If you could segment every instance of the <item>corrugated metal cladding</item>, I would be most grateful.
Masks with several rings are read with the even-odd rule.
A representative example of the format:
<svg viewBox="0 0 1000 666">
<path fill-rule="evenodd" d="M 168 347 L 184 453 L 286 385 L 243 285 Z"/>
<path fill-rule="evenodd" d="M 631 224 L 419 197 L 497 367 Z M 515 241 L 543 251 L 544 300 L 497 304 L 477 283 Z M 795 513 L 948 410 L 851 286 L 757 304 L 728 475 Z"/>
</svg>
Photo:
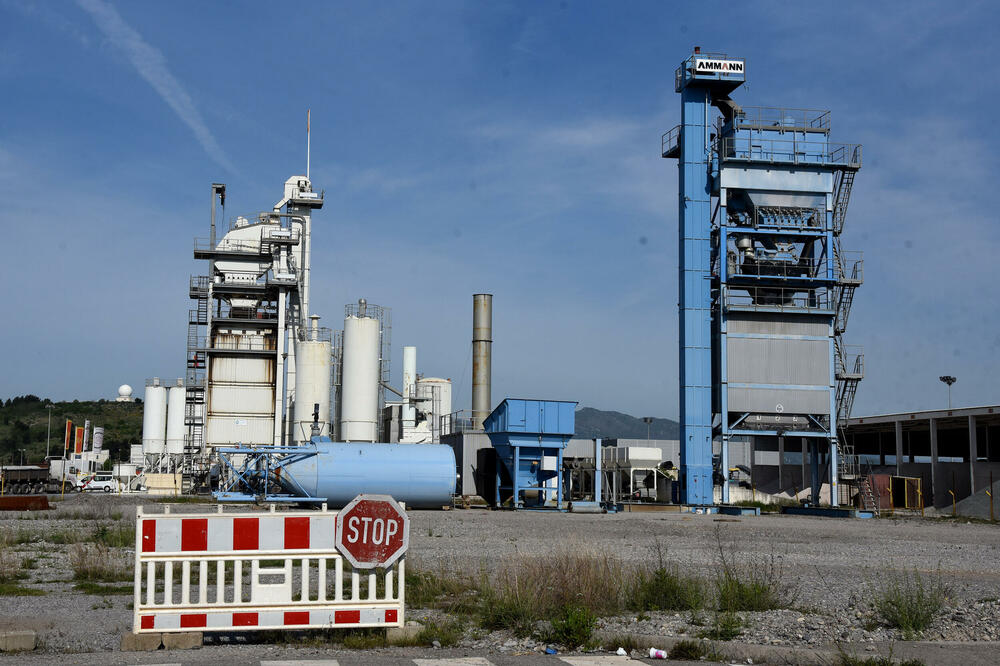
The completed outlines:
<svg viewBox="0 0 1000 666">
<path fill-rule="evenodd" d="M 273 416 L 274 402 L 274 386 L 266 386 L 255 384 L 225 385 L 214 384 L 211 406 L 211 415 L 232 414 L 266 415 Z"/>
<path fill-rule="evenodd" d="M 783 414 L 815 414 L 830 415 L 830 395 L 828 386 L 820 390 L 764 389 L 728 388 L 728 408 L 730 412 L 744 412 L 772 414 L 777 412 L 777 405 L 781 405 Z"/>
<path fill-rule="evenodd" d="M 273 384 L 274 380 L 275 359 L 254 357 L 246 358 L 224 356 L 211 358 L 211 375 L 213 383 L 230 382 L 255 382 Z"/>
<path fill-rule="evenodd" d="M 731 313 L 727 323 L 727 329 L 730 334 L 788 335 L 824 337 L 830 336 L 830 327 L 828 318 L 801 316 L 785 320 L 780 320 L 751 315 L 744 316 L 736 316 L 735 313 Z"/>
<path fill-rule="evenodd" d="M 728 369 L 728 382 L 742 384 L 802 385 L 830 387 L 830 349 L 828 341 L 755 338 L 731 338 L 727 339 Z"/>
<path fill-rule="evenodd" d="M 273 419 L 269 417 L 231 416 L 209 416 L 207 423 L 207 432 L 206 441 L 213 446 L 238 443 L 247 444 L 272 444 L 274 440 L 273 425 Z"/>
</svg>

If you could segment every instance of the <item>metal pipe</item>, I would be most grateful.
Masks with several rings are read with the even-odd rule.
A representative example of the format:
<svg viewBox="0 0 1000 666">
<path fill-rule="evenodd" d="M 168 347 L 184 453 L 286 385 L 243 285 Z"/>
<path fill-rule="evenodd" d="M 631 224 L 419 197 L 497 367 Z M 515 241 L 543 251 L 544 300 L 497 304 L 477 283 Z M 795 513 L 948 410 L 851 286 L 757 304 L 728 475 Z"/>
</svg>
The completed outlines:
<svg viewBox="0 0 1000 666">
<path fill-rule="evenodd" d="M 408 434 L 415 426 L 416 409 L 414 401 L 416 397 L 415 385 L 416 379 L 416 346 L 403 346 L 402 391 L 403 404 L 402 409 L 402 418 L 404 434 Z"/>
<path fill-rule="evenodd" d="M 472 392 L 472 419 L 474 429 L 482 429 L 484 419 L 491 413 L 491 356 L 492 334 L 492 294 L 473 294 L 473 369 Z"/>
</svg>

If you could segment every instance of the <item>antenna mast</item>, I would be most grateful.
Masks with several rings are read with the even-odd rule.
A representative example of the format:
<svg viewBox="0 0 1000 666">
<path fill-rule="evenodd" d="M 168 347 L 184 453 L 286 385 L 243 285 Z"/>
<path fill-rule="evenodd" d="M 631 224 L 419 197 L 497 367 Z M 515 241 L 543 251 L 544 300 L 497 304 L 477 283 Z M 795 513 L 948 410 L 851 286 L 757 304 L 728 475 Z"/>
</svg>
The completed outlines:
<svg viewBox="0 0 1000 666">
<path fill-rule="evenodd" d="M 310 170 L 310 152 L 311 148 L 310 129 L 310 123 L 311 109 L 307 109 L 307 161 L 306 176 L 309 180 Z"/>
</svg>

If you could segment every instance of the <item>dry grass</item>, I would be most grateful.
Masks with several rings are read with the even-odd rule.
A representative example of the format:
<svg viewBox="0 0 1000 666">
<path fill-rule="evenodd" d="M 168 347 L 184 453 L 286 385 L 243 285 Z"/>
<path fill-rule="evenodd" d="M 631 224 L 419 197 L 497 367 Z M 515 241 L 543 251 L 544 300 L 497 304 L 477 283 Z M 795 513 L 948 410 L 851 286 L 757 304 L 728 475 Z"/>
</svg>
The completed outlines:
<svg viewBox="0 0 1000 666">
<path fill-rule="evenodd" d="M 133 579 L 133 567 L 130 559 L 112 551 L 102 544 L 76 544 L 71 548 L 69 557 L 75 580 L 79 581 L 102 582 L 109 582 L 128 581 Z"/>
</svg>

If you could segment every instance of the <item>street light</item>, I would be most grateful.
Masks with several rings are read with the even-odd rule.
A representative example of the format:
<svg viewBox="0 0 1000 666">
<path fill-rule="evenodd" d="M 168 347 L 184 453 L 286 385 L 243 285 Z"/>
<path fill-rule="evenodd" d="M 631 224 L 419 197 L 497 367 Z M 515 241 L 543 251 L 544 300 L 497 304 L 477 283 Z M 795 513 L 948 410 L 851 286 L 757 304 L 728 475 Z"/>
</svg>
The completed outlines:
<svg viewBox="0 0 1000 666">
<path fill-rule="evenodd" d="M 46 459 L 48 459 L 50 451 L 51 420 L 51 415 L 54 405 L 50 404 L 45 407 L 48 411 L 48 419 L 47 438 L 46 455 Z"/>
<path fill-rule="evenodd" d="M 20 460 L 20 465 L 23 465 L 24 459 L 24 455 L 26 451 L 26 449 L 21 448 L 23 449 L 18 449 L 21 455 Z"/>
<path fill-rule="evenodd" d="M 951 409 L 952 408 L 951 395 L 951 386 L 957 381 L 957 377 L 951 376 L 946 375 L 941 377 L 940 375 L 939 380 L 945 383 L 948 387 L 948 408 Z"/>
<path fill-rule="evenodd" d="M 650 424 L 654 421 L 653 417 L 642 417 L 642 421 L 647 425 L 647 441 L 651 440 L 650 439 Z"/>
</svg>

